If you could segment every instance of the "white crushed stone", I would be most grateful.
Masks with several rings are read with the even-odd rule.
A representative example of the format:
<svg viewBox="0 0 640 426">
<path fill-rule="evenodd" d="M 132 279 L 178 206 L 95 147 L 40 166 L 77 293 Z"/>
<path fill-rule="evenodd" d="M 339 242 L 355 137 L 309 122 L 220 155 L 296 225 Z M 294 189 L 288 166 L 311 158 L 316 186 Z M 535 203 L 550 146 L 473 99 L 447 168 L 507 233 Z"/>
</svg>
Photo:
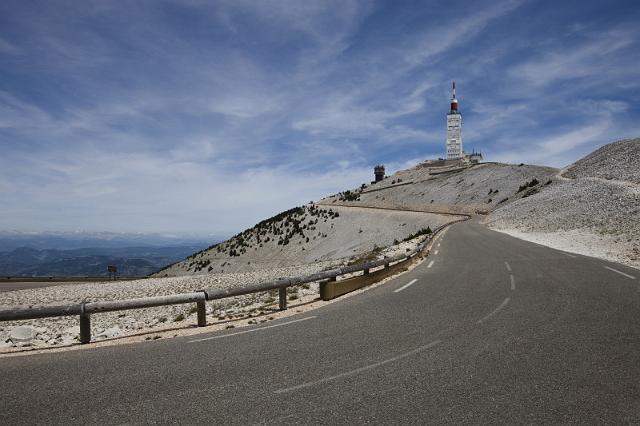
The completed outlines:
<svg viewBox="0 0 640 426">
<path fill-rule="evenodd" d="M 568 178 L 582 178 L 589 177 L 613 180 L 623 181 L 636 184 L 640 184 L 640 138 L 623 140 L 608 144 L 595 151 L 573 164 L 564 171 L 563 175 Z"/>
<path fill-rule="evenodd" d="M 336 206 L 306 205 L 302 214 L 290 214 L 278 220 L 274 220 L 270 226 L 259 229 L 255 227 L 217 246 L 197 254 L 160 271 L 155 276 L 180 276 L 192 274 L 202 274 L 257 271 L 269 268 L 337 260 L 354 256 L 361 256 L 379 247 L 386 247 L 393 244 L 395 240 L 400 241 L 422 229 L 429 227 L 433 229 L 451 221 L 451 216 L 428 213 L 382 210 L 357 207 L 353 208 Z M 303 234 L 292 232 L 293 220 L 298 221 Z M 277 244 L 287 236 L 287 244 Z M 318 214 L 319 210 L 327 213 Z"/>
<path fill-rule="evenodd" d="M 491 228 L 527 240 L 536 242 L 567 251 L 603 258 L 640 268 L 640 184 L 640 138 L 607 145 L 569 167 L 550 185 L 542 188 L 540 192 L 527 198 L 520 199 L 496 210 L 485 221 Z M 574 176 L 574 180 L 565 177 Z"/>
</svg>

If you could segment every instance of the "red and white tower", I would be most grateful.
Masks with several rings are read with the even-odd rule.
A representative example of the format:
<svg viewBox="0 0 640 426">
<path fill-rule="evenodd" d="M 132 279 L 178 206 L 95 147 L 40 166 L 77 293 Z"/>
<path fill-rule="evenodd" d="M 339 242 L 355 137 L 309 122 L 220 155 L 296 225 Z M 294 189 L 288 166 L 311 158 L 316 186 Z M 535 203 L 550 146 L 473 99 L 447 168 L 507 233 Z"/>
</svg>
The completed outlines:
<svg viewBox="0 0 640 426">
<path fill-rule="evenodd" d="M 461 128 L 461 115 L 458 109 L 458 100 L 456 99 L 455 82 L 453 82 L 451 103 L 450 104 L 450 111 L 447 115 L 447 134 L 446 147 L 447 159 L 455 159 L 462 158 L 464 154 L 462 143 Z"/>
</svg>

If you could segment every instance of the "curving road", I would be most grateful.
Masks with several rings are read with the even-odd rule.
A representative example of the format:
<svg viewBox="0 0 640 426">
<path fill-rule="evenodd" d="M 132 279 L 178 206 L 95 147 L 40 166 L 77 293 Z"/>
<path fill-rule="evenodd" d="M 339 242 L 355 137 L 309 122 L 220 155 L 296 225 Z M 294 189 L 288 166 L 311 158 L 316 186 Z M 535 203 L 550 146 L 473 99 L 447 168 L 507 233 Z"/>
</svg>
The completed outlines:
<svg viewBox="0 0 640 426">
<path fill-rule="evenodd" d="M 471 220 L 451 227 L 436 242 L 431 256 L 416 268 L 382 286 L 316 310 L 258 327 L 166 340 L 61 353 L 0 359 L 1 395 L 0 424 L 175 423 L 187 424 L 392 423 L 640 423 L 640 273 L 635 269 L 589 257 L 568 254 L 491 231 Z"/>
</svg>

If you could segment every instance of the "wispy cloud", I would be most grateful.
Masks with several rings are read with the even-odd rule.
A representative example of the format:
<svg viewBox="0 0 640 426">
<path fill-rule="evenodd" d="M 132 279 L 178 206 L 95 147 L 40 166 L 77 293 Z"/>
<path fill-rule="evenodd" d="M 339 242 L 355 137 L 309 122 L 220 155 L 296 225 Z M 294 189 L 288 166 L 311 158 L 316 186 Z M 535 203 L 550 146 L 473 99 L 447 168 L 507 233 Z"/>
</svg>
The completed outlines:
<svg viewBox="0 0 640 426">
<path fill-rule="evenodd" d="M 548 6 L 526 1 L 459 1 L 451 8 L 424 2 L 411 5 L 382 1 L 191 1 L 135 2 L 124 11 L 109 2 L 82 2 L 63 9 L 45 2 L 37 9 L 23 3 L 0 4 L 0 160 L 1 228 L 58 229 L 233 232 L 282 209 L 371 180 L 371 166 L 382 161 L 390 171 L 442 154 L 450 80 L 459 80 L 466 146 L 482 150 L 489 159 L 563 165 L 603 143 L 637 130 L 639 68 L 634 54 L 640 41 L 633 13 L 587 1 L 579 11 L 564 5 Z M 614 18 L 600 21 L 598 15 L 607 12 Z"/>
</svg>

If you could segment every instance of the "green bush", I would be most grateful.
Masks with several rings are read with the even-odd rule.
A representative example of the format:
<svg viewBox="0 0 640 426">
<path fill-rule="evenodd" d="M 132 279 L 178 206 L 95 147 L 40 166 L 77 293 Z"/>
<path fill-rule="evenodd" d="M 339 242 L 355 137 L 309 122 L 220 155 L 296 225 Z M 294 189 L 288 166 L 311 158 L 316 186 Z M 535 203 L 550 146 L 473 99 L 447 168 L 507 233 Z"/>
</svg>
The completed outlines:
<svg viewBox="0 0 640 426">
<path fill-rule="evenodd" d="M 404 241 L 408 241 L 415 238 L 423 235 L 427 235 L 432 233 L 432 231 L 429 226 L 428 228 L 423 228 L 418 231 L 415 233 L 410 235 L 403 240 Z"/>
</svg>

